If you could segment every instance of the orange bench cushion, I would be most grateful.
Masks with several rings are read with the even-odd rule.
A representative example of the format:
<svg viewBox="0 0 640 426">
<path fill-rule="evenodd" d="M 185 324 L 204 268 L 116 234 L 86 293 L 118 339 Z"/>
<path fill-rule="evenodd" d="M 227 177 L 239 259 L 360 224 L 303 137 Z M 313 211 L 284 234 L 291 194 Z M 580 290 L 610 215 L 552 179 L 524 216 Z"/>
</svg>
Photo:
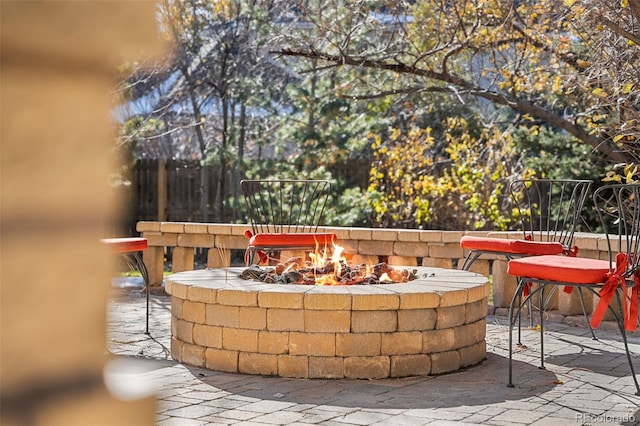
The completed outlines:
<svg viewBox="0 0 640 426">
<path fill-rule="evenodd" d="M 113 238 L 101 239 L 100 241 L 105 244 L 109 246 L 114 252 L 119 254 L 124 253 L 129 253 L 133 252 L 142 251 L 148 248 L 148 242 L 146 238 L 132 237 L 127 238 Z"/>
<path fill-rule="evenodd" d="M 610 271 L 610 261 L 577 257 L 545 255 L 539 256 L 522 258 L 509 261 L 507 272 L 511 275 L 520 277 L 579 284 L 595 284 L 607 282 L 607 275 Z"/>
<path fill-rule="evenodd" d="M 516 239 L 509 239 L 482 237 L 463 236 L 460 241 L 461 247 L 473 250 L 493 252 L 516 254 L 537 256 L 542 255 L 555 255 L 564 253 L 564 247 L 561 243 L 555 242 L 545 242 Z"/>
<path fill-rule="evenodd" d="M 249 246 L 258 248 L 281 247 L 307 247 L 326 246 L 331 245 L 337 241 L 337 236 L 332 233 L 260 233 L 252 236 L 249 241 Z"/>
</svg>

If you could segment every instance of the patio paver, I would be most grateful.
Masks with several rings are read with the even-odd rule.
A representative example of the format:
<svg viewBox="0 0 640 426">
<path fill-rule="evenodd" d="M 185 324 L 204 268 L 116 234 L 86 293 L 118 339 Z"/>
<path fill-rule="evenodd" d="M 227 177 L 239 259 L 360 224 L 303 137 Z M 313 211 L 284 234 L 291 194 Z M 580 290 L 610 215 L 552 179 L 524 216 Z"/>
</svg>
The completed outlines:
<svg viewBox="0 0 640 426">
<path fill-rule="evenodd" d="M 505 317 L 487 316 L 487 359 L 476 366 L 447 375 L 374 380 L 291 379 L 224 373 L 179 364 L 170 358 L 170 296 L 151 295 L 150 336 L 145 334 L 145 294 L 138 288 L 113 288 L 108 308 L 108 350 L 112 359 L 127 367 L 108 374 L 114 380 L 147 384 L 157 396 L 156 421 L 157 426 L 234 424 L 251 425 L 413 425 L 436 424 L 532 425 L 603 424 L 640 425 L 640 397 L 634 395 L 635 389 L 629 375 L 620 336 L 605 329 L 596 330 L 599 340 L 592 340 L 588 329 L 556 323 L 544 323 L 548 330 L 545 338 L 546 370 L 539 369 L 538 331 L 523 329 L 523 346 L 514 356 L 514 388 L 507 388 L 508 336 Z M 636 369 L 640 371 L 640 332 L 629 337 Z"/>
</svg>

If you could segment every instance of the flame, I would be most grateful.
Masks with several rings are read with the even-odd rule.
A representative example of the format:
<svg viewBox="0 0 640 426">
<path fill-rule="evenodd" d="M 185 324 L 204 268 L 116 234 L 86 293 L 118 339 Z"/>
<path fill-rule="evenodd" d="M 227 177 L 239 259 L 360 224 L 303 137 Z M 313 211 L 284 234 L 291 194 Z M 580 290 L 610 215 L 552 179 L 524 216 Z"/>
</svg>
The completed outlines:
<svg viewBox="0 0 640 426">
<path fill-rule="evenodd" d="M 322 251 L 320 249 L 318 241 L 316 240 L 315 252 L 308 253 L 313 269 L 317 271 L 325 268 L 327 264 L 333 264 L 333 273 L 319 274 L 314 276 L 316 285 L 339 285 L 340 283 L 339 277 L 340 277 L 342 269 L 342 262 L 346 263 L 346 259 L 343 255 L 344 247 L 338 245 L 332 242 L 332 250 L 328 250 L 329 246 L 325 245 Z M 330 251 L 331 255 L 329 256 Z"/>
</svg>

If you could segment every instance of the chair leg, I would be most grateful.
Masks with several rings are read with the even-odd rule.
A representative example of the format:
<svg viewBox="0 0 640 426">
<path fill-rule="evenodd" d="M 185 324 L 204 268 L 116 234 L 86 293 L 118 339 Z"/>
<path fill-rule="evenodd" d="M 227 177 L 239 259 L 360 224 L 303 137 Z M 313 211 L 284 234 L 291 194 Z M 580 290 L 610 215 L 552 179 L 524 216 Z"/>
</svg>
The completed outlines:
<svg viewBox="0 0 640 426">
<path fill-rule="evenodd" d="M 475 251 L 471 251 L 465 259 L 462 266 L 462 270 L 467 271 L 468 271 L 475 261 L 480 257 L 481 253 Z"/>
<path fill-rule="evenodd" d="M 579 297 L 582 309 L 582 311 L 586 321 L 591 333 L 592 337 L 593 340 L 597 340 L 597 337 L 593 328 L 591 325 L 586 309 L 586 307 L 582 290 L 579 286 L 577 289 L 579 293 Z"/>
<path fill-rule="evenodd" d="M 522 280 L 518 279 L 517 287 L 510 304 L 508 318 L 509 316 L 509 356 L 508 379 L 507 387 L 514 387 L 512 378 L 513 362 L 513 328 L 516 314 L 518 316 L 518 320 L 520 323 L 522 304 L 522 298 L 523 284 Z M 518 305 L 517 312 L 515 312 L 516 300 Z M 518 329 L 520 337 L 520 325 Z"/>
<path fill-rule="evenodd" d="M 135 252 L 133 253 L 128 253 L 128 255 L 131 260 L 133 264 L 133 267 L 139 271 L 143 279 L 144 286 L 146 291 L 146 319 L 145 334 L 150 335 L 149 327 L 150 305 L 150 287 L 148 271 L 145 265 L 140 252 Z"/>
<path fill-rule="evenodd" d="M 623 292 L 622 299 L 621 298 L 622 289 L 617 289 L 616 294 L 620 315 L 617 314 L 615 315 L 618 326 L 622 335 L 623 341 L 628 362 L 630 367 L 631 375 L 635 385 L 636 389 L 635 395 L 640 396 L 640 386 L 636 375 L 628 345 L 624 321 L 624 313 L 623 302 L 625 296 Z M 610 309 L 614 312 L 610 305 L 608 309 Z"/>
<path fill-rule="evenodd" d="M 544 308 L 546 303 L 544 299 L 544 295 L 545 285 L 542 283 L 540 283 L 539 305 L 540 323 L 540 347 L 541 359 L 540 369 L 545 369 L 544 360 L 544 313 L 545 309 Z"/>
</svg>

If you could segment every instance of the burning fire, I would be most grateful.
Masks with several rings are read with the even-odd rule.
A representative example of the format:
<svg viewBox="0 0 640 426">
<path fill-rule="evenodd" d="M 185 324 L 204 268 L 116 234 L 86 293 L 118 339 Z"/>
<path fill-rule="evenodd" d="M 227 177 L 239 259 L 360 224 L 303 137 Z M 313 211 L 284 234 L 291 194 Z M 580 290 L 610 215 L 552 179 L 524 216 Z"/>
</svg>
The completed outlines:
<svg viewBox="0 0 640 426">
<path fill-rule="evenodd" d="M 253 265 L 241 273 L 241 279 L 251 279 L 269 283 L 316 285 L 347 285 L 370 284 L 403 283 L 416 279 L 416 271 L 398 270 L 385 263 L 379 263 L 375 265 L 362 264 L 358 265 L 349 265 L 343 254 L 344 248 L 334 243 L 329 251 L 328 246 L 321 250 L 317 244 L 315 251 L 308 254 L 307 260 L 297 257 L 291 258 L 284 261 L 278 261 L 275 265 L 262 267 L 258 265 Z"/>
</svg>

